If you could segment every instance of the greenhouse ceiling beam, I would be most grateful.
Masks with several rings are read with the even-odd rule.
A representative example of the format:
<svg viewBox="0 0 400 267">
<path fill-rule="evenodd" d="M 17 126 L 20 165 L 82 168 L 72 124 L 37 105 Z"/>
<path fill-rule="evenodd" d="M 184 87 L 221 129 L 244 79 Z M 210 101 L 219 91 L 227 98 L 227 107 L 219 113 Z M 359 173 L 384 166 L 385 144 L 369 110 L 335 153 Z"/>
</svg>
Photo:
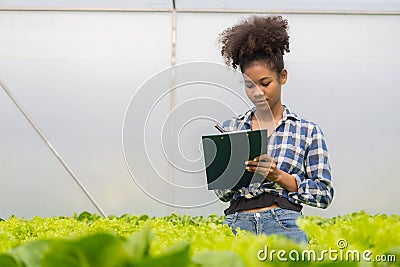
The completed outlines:
<svg viewBox="0 0 400 267">
<path fill-rule="evenodd" d="M 170 89 L 174 89 L 176 85 L 176 73 L 175 69 L 176 63 L 176 55 L 177 33 L 177 13 L 175 7 L 175 0 L 172 0 L 172 4 L 173 8 L 172 10 L 171 25 L 171 55 L 170 62 L 171 66 L 170 81 Z M 174 143 L 175 139 L 175 130 L 174 126 L 175 122 L 174 109 L 176 108 L 175 99 L 175 90 L 171 90 L 170 97 L 170 117 L 169 138 L 169 145 L 170 159 L 173 163 L 175 159 Z M 173 185 L 175 184 L 174 173 L 174 166 L 170 163 L 168 166 L 168 203 L 173 203 L 174 196 L 173 191 Z M 174 211 L 172 205 L 168 205 L 168 214 L 170 214 Z"/>
<path fill-rule="evenodd" d="M 173 12 L 174 10 L 178 13 L 226 13 L 249 14 L 288 14 L 321 15 L 392 15 L 396 16 L 400 15 L 400 10 L 386 11 L 351 10 L 269 10 L 271 11 L 256 9 L 258 10 L 246 9 L 203 9 L 159 8 L 69 8 L 47 7 L 0 7 L 0 11 L 50 11 L 57 12 L 55 11 L 64 12 Z"/>
</svg>

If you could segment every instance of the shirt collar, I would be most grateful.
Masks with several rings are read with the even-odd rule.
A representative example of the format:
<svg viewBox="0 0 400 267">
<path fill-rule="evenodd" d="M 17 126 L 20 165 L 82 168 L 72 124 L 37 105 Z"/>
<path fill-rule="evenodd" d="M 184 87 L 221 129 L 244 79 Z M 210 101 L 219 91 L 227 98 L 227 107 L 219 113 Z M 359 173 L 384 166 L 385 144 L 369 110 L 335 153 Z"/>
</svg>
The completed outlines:
<svg viewBox="0 0 400 267">
<path fill-rule="evenodd" d="M 256 109 L 254 106 L 253 108 L 249 110 L 245 113 L 234 117 L 236 120 L 240 121 L 241 128 L 247 129 L 251 129 L 251 117 L 254 112 Z"/>
<path fill-rule="evenodd" d="M 285 121 L 289 119 L 298 120 L 300 120 L 299 116 L 297 114 L 293 113 L 284 105 L 283 104 L 284 109 L 282 119 L 281 121 Z"/>
<path fill-rule="evenodd" d="M 257 107 L 253 107 L 253 108 L 249 110 L 245 113 L 237 116 L 234 118 L 242 122 L 243 125 L 247 125 L 248 126 L 244 128 L 251 128 L 251 117 L 254 112 L 255 112 L 256 108 Z M 296 114 L 292 112 L 284 105 L 283 104 L 284 109 L 281 121 L 279 122 L 283 122 L 289 119 L 296 120 L 300 120 L 299 116 Z"/>
</svg>

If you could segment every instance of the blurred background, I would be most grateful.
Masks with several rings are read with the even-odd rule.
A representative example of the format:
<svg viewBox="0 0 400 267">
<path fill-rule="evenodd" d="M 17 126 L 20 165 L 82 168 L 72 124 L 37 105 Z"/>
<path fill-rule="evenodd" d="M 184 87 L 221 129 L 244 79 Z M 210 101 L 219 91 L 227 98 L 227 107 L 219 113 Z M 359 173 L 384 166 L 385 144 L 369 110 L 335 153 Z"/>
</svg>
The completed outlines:
<svg viewBox="0 0 400 267">
<path fill-rule="evenodd" d="M 290 77 L 283 89 L 283 102 L 294 112 L 319 124 L 326 136 L 333 173 L 335 196 L 332 205 L 326 210 L 306 207 L 303 213 L 328 217 L 364 210 L 371 213 L 398 214 L 400 178 L 397 168 L 399 141 L 400 90 L 397 79 L 400 75 L 400 0 L 357 0 L 207 1 L 172 0 L 136 1 L 0 0 L 0 78 L 5 83 L 104 211 L 108 214 L 121 215 L 125 213 L 163 216 L 173 212 L 192 215 L 222 214 L 228 204 L 219 201 L 205 186 L 205 173 L 177 172 L 175 162 L 184 167 L 194 161 L 201 162 L 199 143 L 202 134 L 216 133 L 209 121 L 222 121 L 247 110 L 240 91 L 228 97 L 225 90 L 197 87 L 172 93 L 167 90 L 176 77 L 168 71 L 171 66 L 194 62 L 209 62 L 194 64 L 204 73 L 217 75 L 223 66 L 217 41 L 220 32 L 252 14 L 265 15 L 278 14 L 289 20 L 290 52 L 284 59 Z M 1 88 L 0 93 L 0 219 L 15 215 L 19 217 L 67 215 L 83 211 L 98 212 L 6 94 Z M 123 140 L 143 142 L 133 137 L 135 133 L 149 141 L 146 155 L 132 147 L 124 147 Z M 189 64 L 178 73 L 192 81 L 197 79 L 198 71 Z M 148 131 L 143 133 L 145 118 L 149 118 Z M 166 158 L 161 145 L 171 152 Z M 155 103 L 159 104 L 153 113 L 148 112 Z M 201 120 L 202 116 L 208 118 L 208 124 Z M 149 169 L 140 168 L 150 163 Z M 162 95 L 165 101 L 157 101 Z M 178 158 L 187 152 L 189 156 Z"/>
</svg>

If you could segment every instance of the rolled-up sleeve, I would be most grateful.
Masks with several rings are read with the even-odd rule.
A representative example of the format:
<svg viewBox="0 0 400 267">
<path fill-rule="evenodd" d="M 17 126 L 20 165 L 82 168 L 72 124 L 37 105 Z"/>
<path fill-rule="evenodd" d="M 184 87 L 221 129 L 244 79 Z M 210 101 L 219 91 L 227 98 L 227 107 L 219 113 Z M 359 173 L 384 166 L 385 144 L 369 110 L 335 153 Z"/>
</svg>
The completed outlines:
<svg viewBox="0 0 400 267">
<path fill-rule="evenodd" d="M 331 169 L 326 143 L 321 129 L 316 125 L 314 125 L 309 143 L 309 145 L 304 158 L 304 172 L 297 174 L 292 174 L 297 182 L 298 190 L 297 192 L 289 192 L 289 197 L 297 203 L 301 203 L 320 208 L 327 208 L 332 201 L 334 193 L 333 186 L 331 180 Z"/>
<path fill-rule="evenodd" d="M 230 201 L 235 193 L 235 192 L 230 189 L 225 189 L 221 190 L 218 189 L 214 190 L 214 191 L 217 196 L 221 201 L 226 202 Z"/>
</svg>

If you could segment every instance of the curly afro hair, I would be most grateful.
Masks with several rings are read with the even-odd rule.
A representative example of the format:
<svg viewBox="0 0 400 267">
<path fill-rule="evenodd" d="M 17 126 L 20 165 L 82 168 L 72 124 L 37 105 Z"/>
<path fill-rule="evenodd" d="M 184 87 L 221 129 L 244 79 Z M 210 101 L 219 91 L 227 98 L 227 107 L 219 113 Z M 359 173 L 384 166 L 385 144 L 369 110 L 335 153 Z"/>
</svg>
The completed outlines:
<svg viewBox="0 0 400 267">
<path fill-rule="evenodd" d="M 289 47 L 288 22 L 280 16 L 252 16 L 232 27 L 225 30 L 219 35 L 219 42 L 222 44 L 221 53 L 224 58 L 227 65 L 232 66 L 235 70 L 239 66 L 242 73 L 253 61 L 258 61 L 265 62 L 272 70 L 276 71 L 279 75 L 284 68 L 283 56 L 285 52 L 290 52 Z"/>
</svg>

